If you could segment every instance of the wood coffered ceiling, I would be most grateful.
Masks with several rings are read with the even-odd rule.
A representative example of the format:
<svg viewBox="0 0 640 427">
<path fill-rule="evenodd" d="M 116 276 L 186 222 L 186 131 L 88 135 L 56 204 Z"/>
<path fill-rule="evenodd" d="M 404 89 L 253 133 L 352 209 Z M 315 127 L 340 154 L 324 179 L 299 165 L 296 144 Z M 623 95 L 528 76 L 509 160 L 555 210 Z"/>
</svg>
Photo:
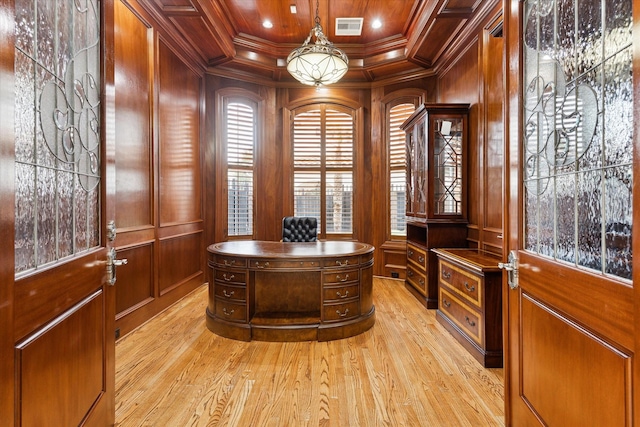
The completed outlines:
<svg viewBox="0 0 640 427">
<path fill-rule="evenodd" d="M 346 52 L 349 58 L 349 71 L 340 83 L 373 82 L 393 78 L 410 78 L 431 73 L 447 52 L 484 18 L 499 0 L 319 0 L 319 15 L 324 32 L 328 39 Z M 296 81 L 286 72 L 286 59 L 290 51 L 304 42 L 314 24 L 317 0 L 137 0 L 191 51 L 195 57 L 209 72 L 247 80 L 288 84 Z M 358 36 L 335 36 L 335 18 L 364 18 L 362 34 Z M 383 25 L 379 30 L 370 27 L 374 19 L 380 19 Z M 262 21 L 269 19 L 274 25 L 269 29 L 262 27 Z M 296 5 L 297 13 L 291 14 L 290 5 Z"/>
</svg>

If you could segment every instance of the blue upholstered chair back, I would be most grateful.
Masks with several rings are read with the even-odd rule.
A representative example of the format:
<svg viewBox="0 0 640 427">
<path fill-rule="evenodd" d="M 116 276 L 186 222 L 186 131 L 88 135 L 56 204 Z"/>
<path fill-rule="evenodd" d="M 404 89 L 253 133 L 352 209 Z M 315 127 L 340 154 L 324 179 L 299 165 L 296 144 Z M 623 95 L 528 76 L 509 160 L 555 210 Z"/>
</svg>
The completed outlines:
<svg viewBox="0 0 640 427">
<path fill-rule="evenodd" d="M 283 218 L 282 237 L 282 242 L 312 242 L 317 241 L 317 218 L 313 217 L 299 217 L 289 216 Z"/>
</svg>

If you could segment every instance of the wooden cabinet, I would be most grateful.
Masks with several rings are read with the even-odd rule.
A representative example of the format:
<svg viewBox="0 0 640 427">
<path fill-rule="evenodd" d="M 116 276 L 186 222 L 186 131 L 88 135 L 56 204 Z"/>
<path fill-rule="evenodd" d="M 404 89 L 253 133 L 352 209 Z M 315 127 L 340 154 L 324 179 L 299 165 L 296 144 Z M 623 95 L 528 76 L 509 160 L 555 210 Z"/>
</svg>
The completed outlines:
<svg viewBox="0 0 640 427">
<path fill-rule="evenodd" d="M 465 153 L 467 142 L 469 104 L 423 104 L 400 126 L 406 132 L 407 160 L 407 200 L 406 205 L 407 227 L 407 267 L 405 285 L 428 308 L 437 308 L 438 301 L 437 259 L 430 249 L 442 247 L 453 248 L 467 246 L 465 173 L 466 165 Z"/>
<path fill-rule="evenodd" d="M 436 316 L 439 322 L 484 366 L 488 368 L 503 367 L 502 322 L 502 275 L 498 266 L 499 258 L 493 254 L 474 249 L 436 249 L 432 251 L 438 256 L 439 307 Z"/>
</svg>

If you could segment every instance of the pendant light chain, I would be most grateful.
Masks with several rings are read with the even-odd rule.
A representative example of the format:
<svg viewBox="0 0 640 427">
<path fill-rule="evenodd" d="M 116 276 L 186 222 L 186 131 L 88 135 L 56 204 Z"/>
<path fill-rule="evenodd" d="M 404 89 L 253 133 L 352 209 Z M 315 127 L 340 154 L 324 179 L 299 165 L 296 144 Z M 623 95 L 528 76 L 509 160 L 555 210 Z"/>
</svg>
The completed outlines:
<svg viewBox="0 0 640 427">
<path fill-rule="evenodd" d="M 317 0 L 316 10 L 315 15 L 315 22 L 316 26 L 320 26 L 319 8 L 319 0 Z"/>
</svg>

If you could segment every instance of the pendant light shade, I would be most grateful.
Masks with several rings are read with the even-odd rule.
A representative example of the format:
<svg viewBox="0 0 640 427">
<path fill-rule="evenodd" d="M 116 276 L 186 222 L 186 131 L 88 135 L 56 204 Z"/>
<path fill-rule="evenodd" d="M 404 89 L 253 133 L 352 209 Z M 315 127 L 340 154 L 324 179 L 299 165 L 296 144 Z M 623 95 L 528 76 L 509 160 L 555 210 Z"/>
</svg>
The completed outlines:
<svg viewBox="0 0 640 427">
<path fill-rule="evenodd" d="M 335 47 L 326 37 L 323 33 L 320 23 L 319 12 L 319 0 L 316 9 L 315 25 L 311 30 L 303 45 L 293 50 L 289 55 L 287 59 L 287 70 L 293 77 L 302 83 L 308 85 L 312 85 L 317 87 L 334 83 L 341 79 L 348 70 L 348 57 L 343 51 Z M 315 44 L 310 44 L 311 38 L 315 36 Z"/>
</svg>

